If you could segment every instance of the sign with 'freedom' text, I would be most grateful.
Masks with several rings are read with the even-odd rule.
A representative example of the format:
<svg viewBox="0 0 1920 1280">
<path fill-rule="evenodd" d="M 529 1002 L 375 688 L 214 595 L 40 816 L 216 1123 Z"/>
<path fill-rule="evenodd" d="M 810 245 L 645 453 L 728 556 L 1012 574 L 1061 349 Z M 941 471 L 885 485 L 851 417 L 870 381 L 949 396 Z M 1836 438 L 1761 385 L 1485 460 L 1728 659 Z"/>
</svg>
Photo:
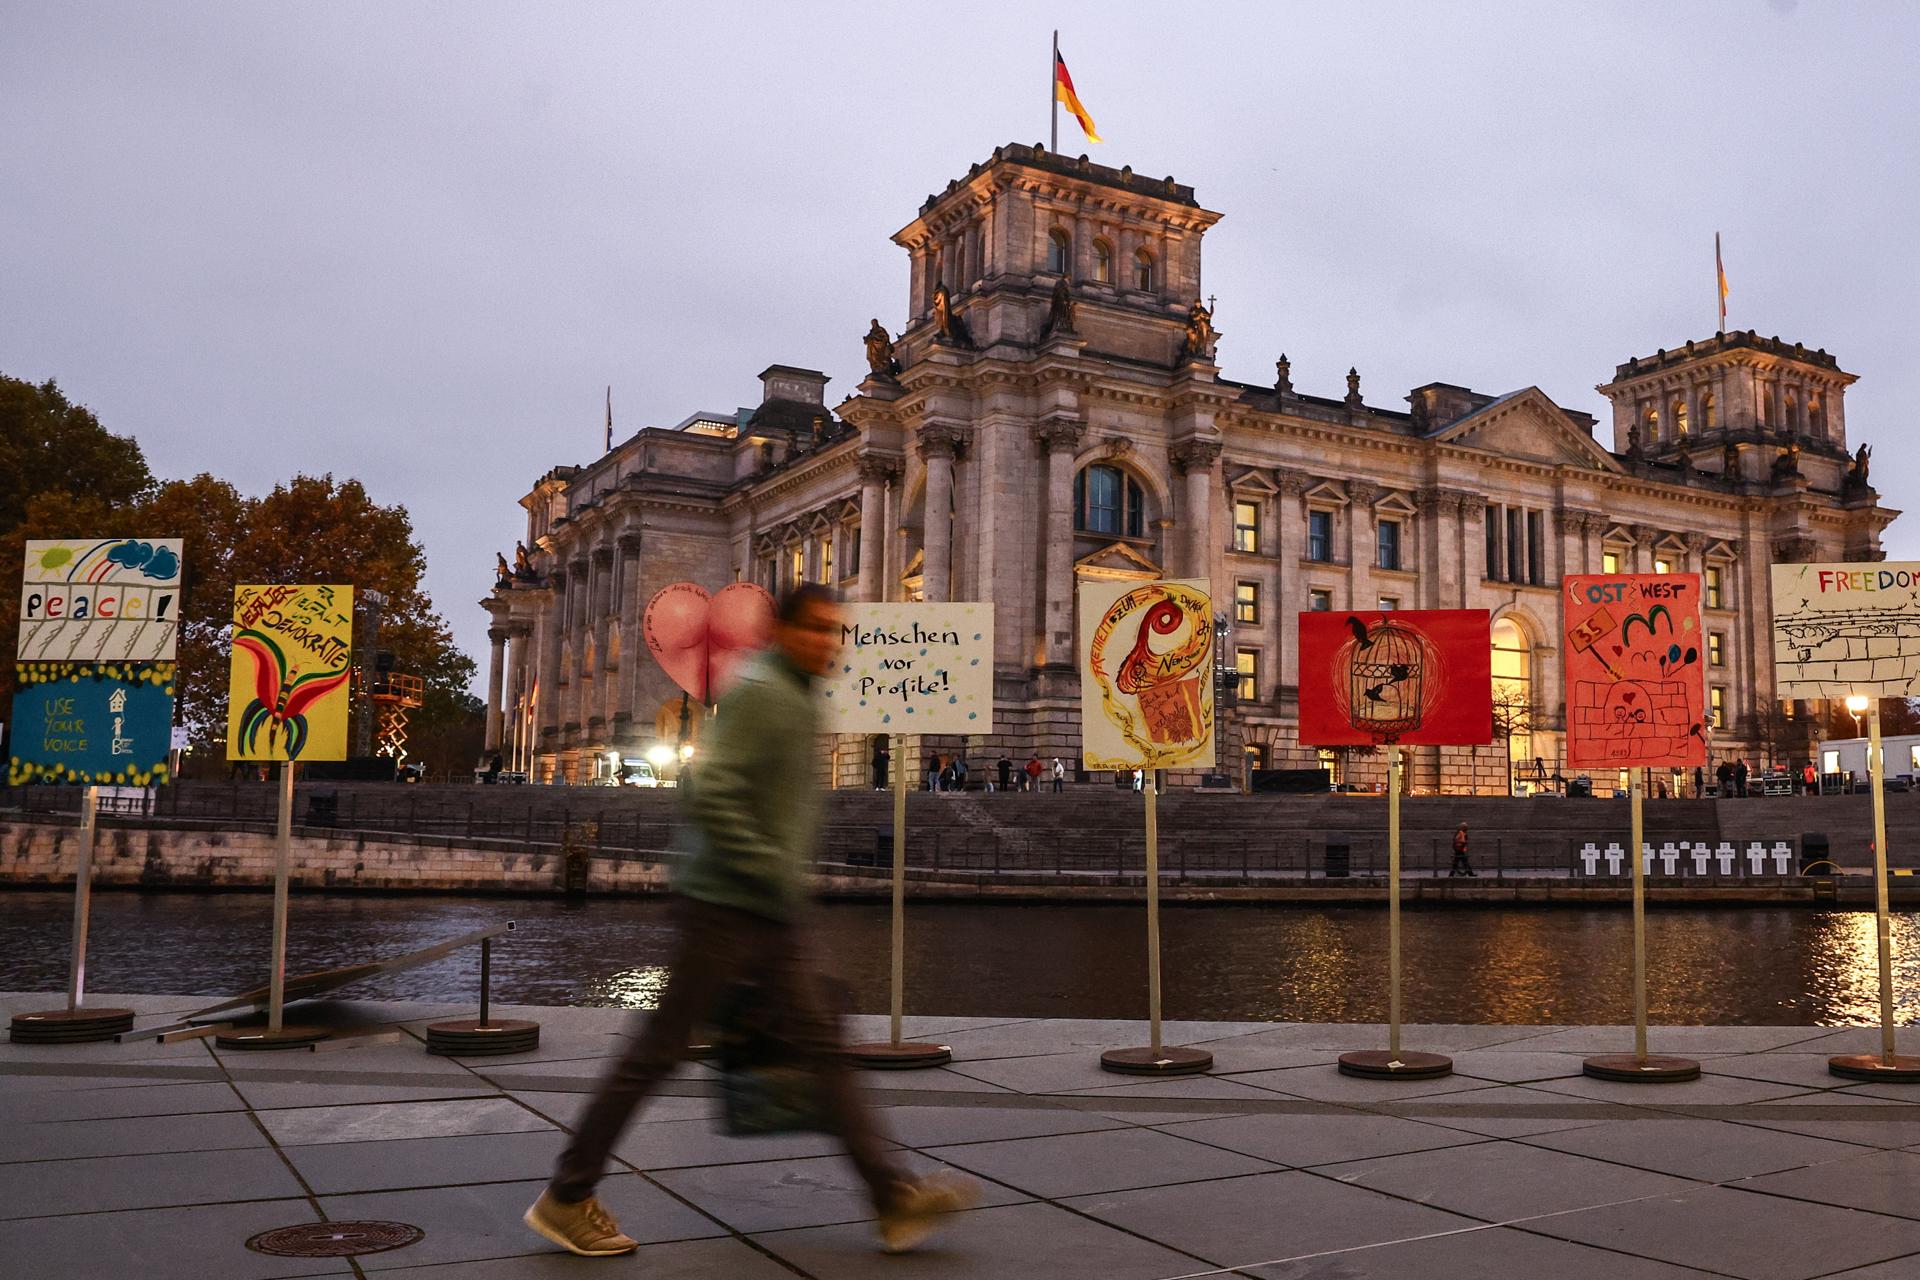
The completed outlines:
<svg viewBox="0 0 1920 1280">
<path fill-rule="evenodd" d="M 981 734 L 991 730 L 993 697 L 993 607 L 989 603 L 856 603 L 845 605 L 841 652 L 824 682 L 825 730 L 832 732 Z"/>
</svg>

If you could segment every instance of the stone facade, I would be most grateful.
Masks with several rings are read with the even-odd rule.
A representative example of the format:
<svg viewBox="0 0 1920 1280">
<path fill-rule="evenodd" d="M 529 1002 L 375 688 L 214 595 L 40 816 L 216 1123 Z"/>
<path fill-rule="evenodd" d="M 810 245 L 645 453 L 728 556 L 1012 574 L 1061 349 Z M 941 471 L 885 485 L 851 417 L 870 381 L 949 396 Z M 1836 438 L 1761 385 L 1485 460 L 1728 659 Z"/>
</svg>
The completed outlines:
<svg viewBox="0 0 1920 1280">
<path fill-rule="evenodd" d="M 911 259 L 906 325 L 896 339 L 878 326 L 868 336 L 869 376 L 829 410 L 823 374 L 778 365 L 764 372 L 761 406 L 637 433 L 588 466 L 553 469 L 525 496 L 527 556 L 483 601 L 494 620 L 489 732 L 509 761 L 541 781 L 588 781 L 605 755 L 678 739 L 678 697 L 644 651 L 639 617 L 652 593 L 670 583 L 829 581 L 853 599 L 985 599 L 996 605 L 996 734 L 961 742 L 972 760 L 1080 755 L 1073 593 L 1081 581 L 1169 575 L 1210 579 L 1245 695 L 1222 715 L 1225 759 L 1300 768 L 1320 758 L 1295 739 L 1297 615 L 1306 609 L 1487 607 L 1531 708 L 1513 756 L 1557 763 L 1562 725 L 1557 584 L 1565 573 L 1670 569 L 1708 574 L 1709 677 L 1721 714 L 1716 754 L 1750 754 L 1775 729 L 1766 566 L 1775 560 L 1874 559 L 1892 518 L 1850 456 L 1842 398 L 1852 380 L 1827 353 L 1743 331 L 1623 363 L 1599 390 L 1613 405 L 1612 440 L 1532 386 L 1495 396 L 1440 382 L 1413 389 L 1401 410 L 1368 403 L 1356 369 L 1337 399 L 1300 392 L 1284 354 L 1267 386 L 1222 379 L 1201 284 L 1201 241 L 1217 219 L 1182 185 L 1012 144 L 946 186 L 893 239 Z M 1415 790 L 1506 790 L 1507 750 L 1409 750 Z M 860 784 L 868 746 L 849 739 L 828 747 L 837 782 Z M 1379 760 L 1340 760 L 1352 782 L 1378 781 Z"/>
</svg>

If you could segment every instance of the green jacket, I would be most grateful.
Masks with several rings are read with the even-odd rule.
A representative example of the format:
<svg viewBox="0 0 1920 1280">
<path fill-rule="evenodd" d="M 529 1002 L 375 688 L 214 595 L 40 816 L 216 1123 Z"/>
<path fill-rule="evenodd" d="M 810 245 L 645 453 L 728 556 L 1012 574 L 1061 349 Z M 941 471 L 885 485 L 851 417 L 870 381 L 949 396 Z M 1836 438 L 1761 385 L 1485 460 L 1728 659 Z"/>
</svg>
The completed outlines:
<svg viewBox="0 0 1920 1280">
<path fill-rule="evenodd" d="M 821 795 L 817 778 L 817 709 L 808 677 L 775 650 L 750 659 L 732 690 L 721 699 L 697 760 L 693 782 L 684 799 L 682 849 L 674 868 L 673 889 L 686 897 L 782 921 L 794 919 L 807 899 L 809 869 L 819 838 Z"/>
</svg>

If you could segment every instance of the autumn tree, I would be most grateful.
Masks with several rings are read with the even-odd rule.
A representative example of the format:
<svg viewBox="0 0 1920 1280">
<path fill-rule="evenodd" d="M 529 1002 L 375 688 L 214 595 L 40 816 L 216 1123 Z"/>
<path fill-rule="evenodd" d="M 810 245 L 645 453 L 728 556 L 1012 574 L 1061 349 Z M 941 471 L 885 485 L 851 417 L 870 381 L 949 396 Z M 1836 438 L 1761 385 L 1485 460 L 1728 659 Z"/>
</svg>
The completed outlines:
<svg viewBox="0 0 1920 1280">
<path fill-rule="evenodd" d="M 133 501 L 150 490 L 154 480 L 136 441 L 109 433 L 86 407 L 72 404 L 53 381 L 36 385 L 0 374 L 0 537 L 19 528 L 34 497 L 63 493 L 77 499 L 91 499 L 111 509 Z M 76 536 L 79 530 L 65 529 L 45 536 Z"/>
</svg>

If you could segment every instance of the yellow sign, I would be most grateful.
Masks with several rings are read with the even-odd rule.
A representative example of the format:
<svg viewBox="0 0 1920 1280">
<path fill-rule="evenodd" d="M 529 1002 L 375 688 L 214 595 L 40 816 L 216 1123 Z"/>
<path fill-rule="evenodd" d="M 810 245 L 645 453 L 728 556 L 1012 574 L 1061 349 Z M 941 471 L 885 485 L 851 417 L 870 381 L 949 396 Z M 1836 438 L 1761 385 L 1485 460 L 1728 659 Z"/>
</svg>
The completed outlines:
<svg viewBox="0 0 1920 1280">
<path fill-rule="evenodd" d="M 1079 588 L 1081 651 L 1083 760 L 1087 768 L 1098 770 L 1204 767 L 1214 764 L 1213 645 L 1212 607 L 1206 580 L 1168 580 L 1143 583 L 1085 583 Z"/>
<path fill-rule="evenodd" d="M 244 585 L 236 587 L 227 748 L 229 759 L 257 761 L 345 760 L 347 741 L 353 587 L 345 585 Z"/>
</svg>

